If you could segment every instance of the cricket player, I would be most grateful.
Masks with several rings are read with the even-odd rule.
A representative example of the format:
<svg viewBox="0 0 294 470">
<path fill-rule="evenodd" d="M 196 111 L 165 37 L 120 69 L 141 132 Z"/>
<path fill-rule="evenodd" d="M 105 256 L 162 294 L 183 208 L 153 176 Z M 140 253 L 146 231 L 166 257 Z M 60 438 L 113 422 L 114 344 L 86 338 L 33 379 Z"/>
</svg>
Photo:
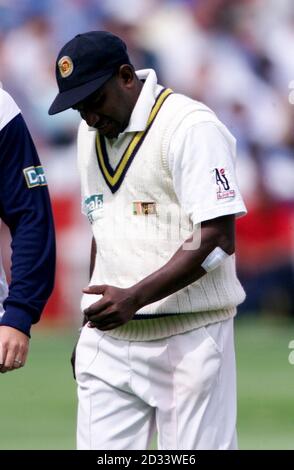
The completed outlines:
<svg viewBox="0 0 294 470">
<path fill-rule="evenodd" d="M 245 293 L 237 278 L 235 268 L 235 217 L 245 214 L 246 210 L 238 188 L 235 171 L 235 139 L 212 111 L 203 104 L 159 85 L 154 69 L 135 71 L 128 57 L 126 46 L 120 38 L 106 31 L 93 31 L 76 36 L 63 47 L 57 57 L 56 72 L 59 93 L 50 107 L 49 114 L 55 114 L 70 108 L 77 110 L 82 118 L 78 134 L 78 165 L 81 177 L 82 211 L 88 217 L 93 233 L 90 285 L 84 291 L 82 306 L 87 322 L 82 330 L 76 352 L 76 373 L 79 399 L 77 441 L 77 449 L 147 449 L 155 428 L 158 433 L 158 449 L 236 449 L 236 395 L 233 323 L 237 305 L 245 299 Z"/>
<path fill-rule="evenodd" d="M 18 107 L 10 95 L 0 87 L 0 217 L 9 228 L 12 239 L 11 247 L 12 251 L 11 281 L 8 287 L 0 255 L 0 373 L 18 369 L 24 366 L 28 354 L 31 325 L 39 320 L 42 311 L 53 289 L 55 266 L 55 234 L 50 202 L 45 174 L 28 130 Z"/>
</svg>

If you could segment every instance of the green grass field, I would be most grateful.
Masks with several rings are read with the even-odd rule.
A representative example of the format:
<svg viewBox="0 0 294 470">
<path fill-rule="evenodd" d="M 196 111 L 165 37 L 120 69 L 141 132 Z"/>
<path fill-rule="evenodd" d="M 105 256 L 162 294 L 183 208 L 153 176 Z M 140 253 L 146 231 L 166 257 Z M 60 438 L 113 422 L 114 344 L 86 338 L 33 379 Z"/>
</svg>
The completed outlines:
<svg viewBox="0 0 294 470">
<path fill-rule="evenodd" d="M 0 375 L 0 449 L 74 449 L 75 443 L 76 399 L 75 384 L 72 378 L 69 359 L 75 335 L 61 330 L 38 330 L 34 331 L 29 359 L 25 368 L 17 372 Z M 287 346 L 294 337 L 294 323 L 284 321 L 279 323 L 264 319 L 246 321 L 242 319 L 236 323 L 236 343 L 238 367 L 239 411 L 238 423 L 239 445 L 241 449 L 294 449 L 294 365 L 289 365 L 288 358 L 290 351 Z"/>
<path fill-rule="evenodd" d="M 268 319 L 261 319 L 257 322 L 248 322 L 242 319 L 237 322 L 236 333 L 236 344 L 238 371 L 238 426 L 239 444 L 241 449 L 294 449 L 294 366 L 289 363 L 288 358 L 291 351 L 288 347 L 290 342 L 294 337 L 294 324 L 286 321 L 278 323 Z"/>
</svg>

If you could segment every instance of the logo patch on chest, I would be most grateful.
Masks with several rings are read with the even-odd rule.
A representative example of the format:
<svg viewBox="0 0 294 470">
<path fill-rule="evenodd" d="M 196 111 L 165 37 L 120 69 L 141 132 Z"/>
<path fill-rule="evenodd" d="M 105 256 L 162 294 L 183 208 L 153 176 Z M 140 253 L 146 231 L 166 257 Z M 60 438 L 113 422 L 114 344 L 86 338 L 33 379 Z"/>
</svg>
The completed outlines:
<svg viewBox="0 0 294 470">
<path fill-rule="evenodd" d="M 91 224 L 96 220 L 101 217 L 102 217 L 104 208 L 103 201 L 103 194 L 95 194 L 90 196 L 84 200 L 84 211 L 86 214 Z"/>
<path fill-rule="evenodd" d="M 134 201 L 133 204 L 133 215 L 156 215 L 156 203 L 151 201 L 145 201 L 147 202 L 139 201 Z"/>
</svg>

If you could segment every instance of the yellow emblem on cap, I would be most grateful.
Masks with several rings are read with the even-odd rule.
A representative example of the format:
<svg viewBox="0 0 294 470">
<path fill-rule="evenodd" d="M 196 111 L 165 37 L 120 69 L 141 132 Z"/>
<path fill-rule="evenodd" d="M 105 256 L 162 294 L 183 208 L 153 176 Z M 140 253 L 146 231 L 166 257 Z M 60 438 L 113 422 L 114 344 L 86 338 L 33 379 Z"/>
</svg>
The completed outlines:
<svg viewBox="0 0 294 470">
<path fill-rule="evenodd" d="M 74 66 L 73 65 L 72 59 L 68 56 L 64 56 L 58 61 L 58 65 L 60 73 L 63 78 L 70 76 L 73 71 Z"/>
</svg>

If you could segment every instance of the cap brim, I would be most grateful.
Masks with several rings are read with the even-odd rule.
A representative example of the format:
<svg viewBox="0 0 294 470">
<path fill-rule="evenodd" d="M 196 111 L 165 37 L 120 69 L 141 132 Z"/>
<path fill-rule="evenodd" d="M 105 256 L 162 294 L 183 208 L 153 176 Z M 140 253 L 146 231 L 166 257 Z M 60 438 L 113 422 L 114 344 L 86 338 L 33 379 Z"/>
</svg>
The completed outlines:
<svg viewBox="0 0 294 470">
<path fill-rule="evenodd" d="M 107 74 L 92 81 L 75 88 L 59 93 L 51 105 L 48 112 L 49 115 L 53 115 L 61 112 L 72 107 L 81 101 L 85 99 L 103 85 L 106 81 L 112 77 L 114 71 L 112 71 Z"/>
</svg>

